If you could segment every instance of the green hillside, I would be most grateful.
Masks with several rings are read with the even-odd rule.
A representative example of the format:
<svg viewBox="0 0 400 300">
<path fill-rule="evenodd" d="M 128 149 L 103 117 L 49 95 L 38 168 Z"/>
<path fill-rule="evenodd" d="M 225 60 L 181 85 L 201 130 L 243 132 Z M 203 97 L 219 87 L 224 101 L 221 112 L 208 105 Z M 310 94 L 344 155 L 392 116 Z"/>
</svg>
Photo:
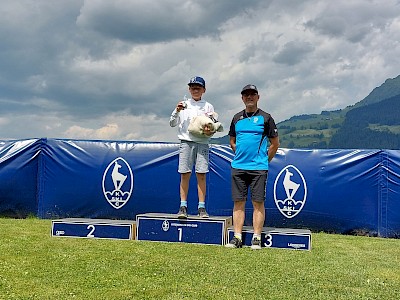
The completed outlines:
<svg viewBox="0 0 400 300">
<path fill-rule="evenodd" d="M 386 80 L 382 85 L 374 89 L 367 97 L 353 105 L 340 110 L 330 111 L 322 111 L 321 114 L 315 114 L 294 116 L 287 120 L 278 123 L 277 125 L 279 132 L 281 148 L 317 148 L 321 149 L 332 148 L 392 149 L 396 149 L 400 148 L 400 114 L 398 106 L 400 102 L 400 75 L 395 78 Z M 229 136 L 213 139 L 213 143 L 220 144 L 229 144 Z"/>
<path fill-rule="evenodd" d="M 342 110 L 332 111 L 331 112 L 325 111 L 318 115 L 306 115 L 293 117 L 277 124 L 280 135 L 281 147 L 286 148 L 352 148 L 375 149 L 379 148 L 390 149 L 398 149 L 400 137 L 399 126 L 400 128 L 400 119 L 398 110 L 398 106 L 400 102 L 396 96 L 400 95 L 400 76 L 392 79 L 387 79 L 381 86 L 376 88 L 365 98 L 357 103 Z"/>
<path fill-rule="evenodd" d="M 318 115 L 317 114 L 296 116 L 277 124 L 279 132 L 281 147 L 286 148 L 327 148 L 333 135 L 334 135 L 343 124 L 345 117 L 345 110 L 338 110 L 336 111 L 324 111 Z"/>
<path fill-rule="evenodd" d="M 400 149 L 400 95 L 388 99 L 368 105 L 358 107 L 351 110 L 347 113 L 345 120 L 341 127 L 332 138 L 330 144 L 330 148 L 340 148 L 395 149 Z"/>
</svg>

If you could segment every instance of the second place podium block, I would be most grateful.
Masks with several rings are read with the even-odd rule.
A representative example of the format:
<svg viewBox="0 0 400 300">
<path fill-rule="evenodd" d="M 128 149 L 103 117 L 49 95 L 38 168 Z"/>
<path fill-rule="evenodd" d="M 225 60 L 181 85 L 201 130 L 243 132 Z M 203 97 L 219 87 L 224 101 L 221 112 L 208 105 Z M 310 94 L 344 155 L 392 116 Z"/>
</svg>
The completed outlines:
<svg viewBox="0 0 400 300">
<path fill-rule="evenodd" d="M 52 220 L 52 231 L 51 233 L 53 237 L 64 237 L 87 238 L 123 239 L 128 240 L 134 239 L 135 226 L 135 222 L 130 220 L 120 220 L 98 219 L 76 218 L 65 218 L 65 219 Z"/>
</svg>

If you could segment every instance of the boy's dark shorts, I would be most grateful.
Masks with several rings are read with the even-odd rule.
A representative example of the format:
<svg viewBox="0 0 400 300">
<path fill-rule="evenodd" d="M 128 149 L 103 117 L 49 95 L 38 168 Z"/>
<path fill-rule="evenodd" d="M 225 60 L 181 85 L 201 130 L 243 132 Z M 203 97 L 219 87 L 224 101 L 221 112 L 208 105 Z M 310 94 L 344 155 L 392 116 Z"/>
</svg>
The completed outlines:
<svg viewBox="0 0 400 300">
<path fill-rule="evenodd" d="M 268 170 L 243 170 L 239 169 L 231 168 L 232 194 L 233 201 L 242 201 L 247 199 L 248 189 L 250 188 L 251 197 L 252 201 L 259 202 L 264 202 L 266 197 L 266 186 L 268 174 Z"/>
</svg>

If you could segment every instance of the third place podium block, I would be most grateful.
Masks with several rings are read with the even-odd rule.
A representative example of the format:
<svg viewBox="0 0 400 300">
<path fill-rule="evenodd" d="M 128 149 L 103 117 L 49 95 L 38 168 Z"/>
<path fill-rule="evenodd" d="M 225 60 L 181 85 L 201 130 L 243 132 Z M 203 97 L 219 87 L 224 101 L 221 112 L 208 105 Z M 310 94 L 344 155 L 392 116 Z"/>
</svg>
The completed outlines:
<svg viewBox="0 0 400 300">
<path fill-rule="evenodd" d="M 280 228 L 264 227 L 261 234 L 262 247 L 269 248 L 296 249 L 294 250 L 311 250 L 311 231 L 306 229 L 298 229 Z M 251 246 L 251 241 L 253 234 L 253 228 L 249 226 L 244 226 L 243 228 L 242 237 L 243 245 L 247 246 Z M 234 231 L 233 227 L 228 227 L 228 239 L 233 239 Z"/>
<path fill-rule="evenodd" d="M 232 217 L 218 216 L 211 216 L 208 218 L 202 218 L 189 215 L 187 219 L 178 219 L 176 214 L 172 214 L 149 213 L 145 214 L 136 215 L 136 228 L 137 232 L 136 236 L 136 240 L 170 242 L 178 242 L 202 244 L 217 245 L 224 245 L 226 242 L 227 232 L 227 228 L 232 225 Z"/>
</svg>

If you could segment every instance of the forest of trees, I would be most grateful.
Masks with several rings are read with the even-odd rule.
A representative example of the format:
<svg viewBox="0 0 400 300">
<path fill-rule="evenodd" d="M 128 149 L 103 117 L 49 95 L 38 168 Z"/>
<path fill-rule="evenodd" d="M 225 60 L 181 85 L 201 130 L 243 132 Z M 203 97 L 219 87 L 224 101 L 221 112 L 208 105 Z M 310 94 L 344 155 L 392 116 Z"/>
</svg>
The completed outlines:
<svg viewBox="0 0 400 300">
<path fill-rule="evenodd" d="M 346 115 L 345 121 L 342 126 L 332 138 L 329 145 L 329 148 L 356 148 L 379 149 L 400 149 L 400 133 L 394 134 L 388 130 L 373 130 L 369 128 L 369 124 L 375 124 L 393 126 L 400 125 L 400 95 L 384 100 L 380 102 L 352 109 Z"/>
</svg>

